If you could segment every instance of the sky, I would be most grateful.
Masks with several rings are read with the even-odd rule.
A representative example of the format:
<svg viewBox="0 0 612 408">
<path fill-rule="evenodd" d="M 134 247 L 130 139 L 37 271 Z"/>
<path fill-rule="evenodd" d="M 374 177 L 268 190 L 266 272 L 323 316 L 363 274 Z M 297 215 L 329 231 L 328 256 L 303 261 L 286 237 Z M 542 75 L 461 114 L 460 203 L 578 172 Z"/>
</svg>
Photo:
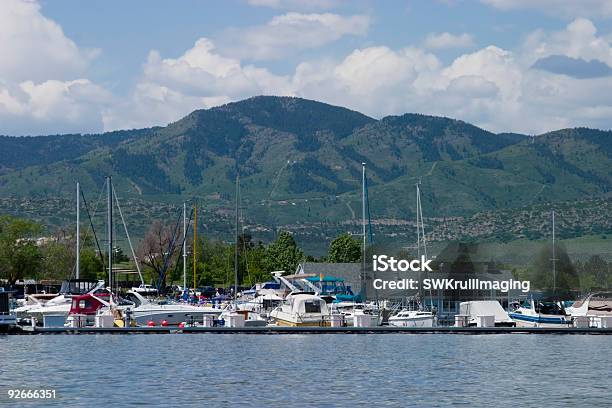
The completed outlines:
<svg viewBox="0 0 612 408">
<path fill-rule="evenodd" d="M 0 0 L 0 135 L 27 135 L 98 132 L 169 124 L 197 109 L 204 109 L 258 95 L 287 95 L 312 99 L 350 108 L 376 118 L 412 112 L 462 119 L 491 131 L 536 134 L 567 127 L 612 128 L 612 0 L 223 0 L 182 0 L 176 1 L 146 0 Z"/>
</svg>

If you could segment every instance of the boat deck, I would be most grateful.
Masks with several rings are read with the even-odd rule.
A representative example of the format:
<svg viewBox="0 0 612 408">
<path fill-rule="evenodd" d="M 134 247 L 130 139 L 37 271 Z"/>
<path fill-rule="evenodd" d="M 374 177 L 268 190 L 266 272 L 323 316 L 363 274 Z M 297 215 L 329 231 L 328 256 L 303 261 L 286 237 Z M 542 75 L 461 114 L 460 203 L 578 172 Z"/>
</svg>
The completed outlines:
<svg viewBox="0 0 612 408">
<path fill-rule="evenodd" d="M 63 327 L 51 328 L 33 328 L 29 327 L 13 330 L 10 334 L 32 335 L 43 334 L 160 334 L 179 333 L 202 334 L 387 334 L 394 333 L 417 334 L 462 334 L 466 335 L 505 334 L 587 334 L 612 335 L 612 328 L 533 328 L 511 327 L 432 327 L 428 328 L 414 327 L 399 327 L 383 326 L 366 328 L 360 327 L 284 327 L 277 326 L 232 328 L 224 327 L 189 327 L 181 329 L 177 327 L 159 327 L 155 327 L 97 328 L 93 327 L 79 328 L 67 328 Z"/>
</svg>

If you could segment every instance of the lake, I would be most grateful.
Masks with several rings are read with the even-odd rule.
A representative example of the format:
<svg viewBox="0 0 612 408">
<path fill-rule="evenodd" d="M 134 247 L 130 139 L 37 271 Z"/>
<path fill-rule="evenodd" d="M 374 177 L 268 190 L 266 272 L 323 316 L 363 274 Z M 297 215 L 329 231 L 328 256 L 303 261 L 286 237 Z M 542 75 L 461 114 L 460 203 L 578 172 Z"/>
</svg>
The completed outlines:
<svg viewBox="0 0 612 408">
<path fill-rule="evenodd" d="M 131 335 L 78 335 L 0 336 L 0 404 L 19 406 L 188 406 L 325 407 L 348 406 L 535 406 L 609 406 L 612 393 L 612 336 L 502 334 L 498 335 L 392 334 L 253 335 L 245 334 L 135 334 Z M 56 389 L 56 400 L 13 401 L 8 398 L 8 389 Z"/>
</svg>

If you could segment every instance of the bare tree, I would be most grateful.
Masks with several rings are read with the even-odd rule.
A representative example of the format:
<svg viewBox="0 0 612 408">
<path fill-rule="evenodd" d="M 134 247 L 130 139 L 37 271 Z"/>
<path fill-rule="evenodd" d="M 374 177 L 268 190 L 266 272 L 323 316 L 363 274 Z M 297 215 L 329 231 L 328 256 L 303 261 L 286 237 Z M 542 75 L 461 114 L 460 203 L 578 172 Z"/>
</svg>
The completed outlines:
<svg viewBox="0 0 612 408">
<path fill-rule="evenodd" d="M 164 265 L 168 256 L 174 230 L 172 226 L 164 224 L 159 221 L 154 221 L 149 228 L 137 249 L 137 256 L 141 263 L 150 268 L 156 277 L 164 270 Z M 182 243 L 178 240 L 173 252 L 167 262 L 166 269 L 168 273 L 177 261 L 179 251 L 176 248 Z"/>
</svg>

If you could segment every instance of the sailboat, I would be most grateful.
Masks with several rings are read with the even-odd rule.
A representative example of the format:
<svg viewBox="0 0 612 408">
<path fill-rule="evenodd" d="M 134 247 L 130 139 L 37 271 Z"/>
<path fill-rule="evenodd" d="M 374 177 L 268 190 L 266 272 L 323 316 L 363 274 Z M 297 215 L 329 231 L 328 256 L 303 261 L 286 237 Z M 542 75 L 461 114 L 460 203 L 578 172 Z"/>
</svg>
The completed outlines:
<svg viewBox="0 0 612 408">
<path fill-rule="evenodd" d="M 409 327 L 433 327 L 435 320 L 435 316 L 432 311 L 424 310 L 421 304 L 418 310 L 403 309 L 393 316 L 389 317 L 388 322 L 390 326 Z M 417 207 L 416 212 L 417 220 L 416 224 L 417 228 L 417 256 L 419 260 L 421 257 L 421 245 L 423 248 L 424 255 L 427 260 L 427 251 L 424 228 L 420 192 L 420 183 L 416 183 L 416 201 Z"/>
<path fill-rule="evenodd" d="M 25 304 L 12 310 L 19 318 L 36 319 L 39 323 L 43 323 L 45 316 L 66 317 L 69 313 L 71 306 L 72 298 L 85 294 L 101 293 L 104 289 L 104 280 L 92 280 L 80 279 L 80 200 L 81 194 L 80 183 L 76 181 L 76 239 L 75 252 L 76 256 L 75 269 L 75 279 L 64 280 L 58 293 L 53 295 L 45 294 L 33 294 L 26 297 Z"/>
<path fill-rule="evenodd" d="M 510 318 L 516 322 L 517 327 L 568 327 L 571 323 L 571 317 L 567 315 L 563 307 L 556 301 L 535 300 L 531 298 L 521 303 L 518 308 L 509 313 Z M 553 285 L 553 297 L 556 292 L 556 266 L 555 227 L 555 212 L 552 210 L 552 263 Z"/>
</svg>

